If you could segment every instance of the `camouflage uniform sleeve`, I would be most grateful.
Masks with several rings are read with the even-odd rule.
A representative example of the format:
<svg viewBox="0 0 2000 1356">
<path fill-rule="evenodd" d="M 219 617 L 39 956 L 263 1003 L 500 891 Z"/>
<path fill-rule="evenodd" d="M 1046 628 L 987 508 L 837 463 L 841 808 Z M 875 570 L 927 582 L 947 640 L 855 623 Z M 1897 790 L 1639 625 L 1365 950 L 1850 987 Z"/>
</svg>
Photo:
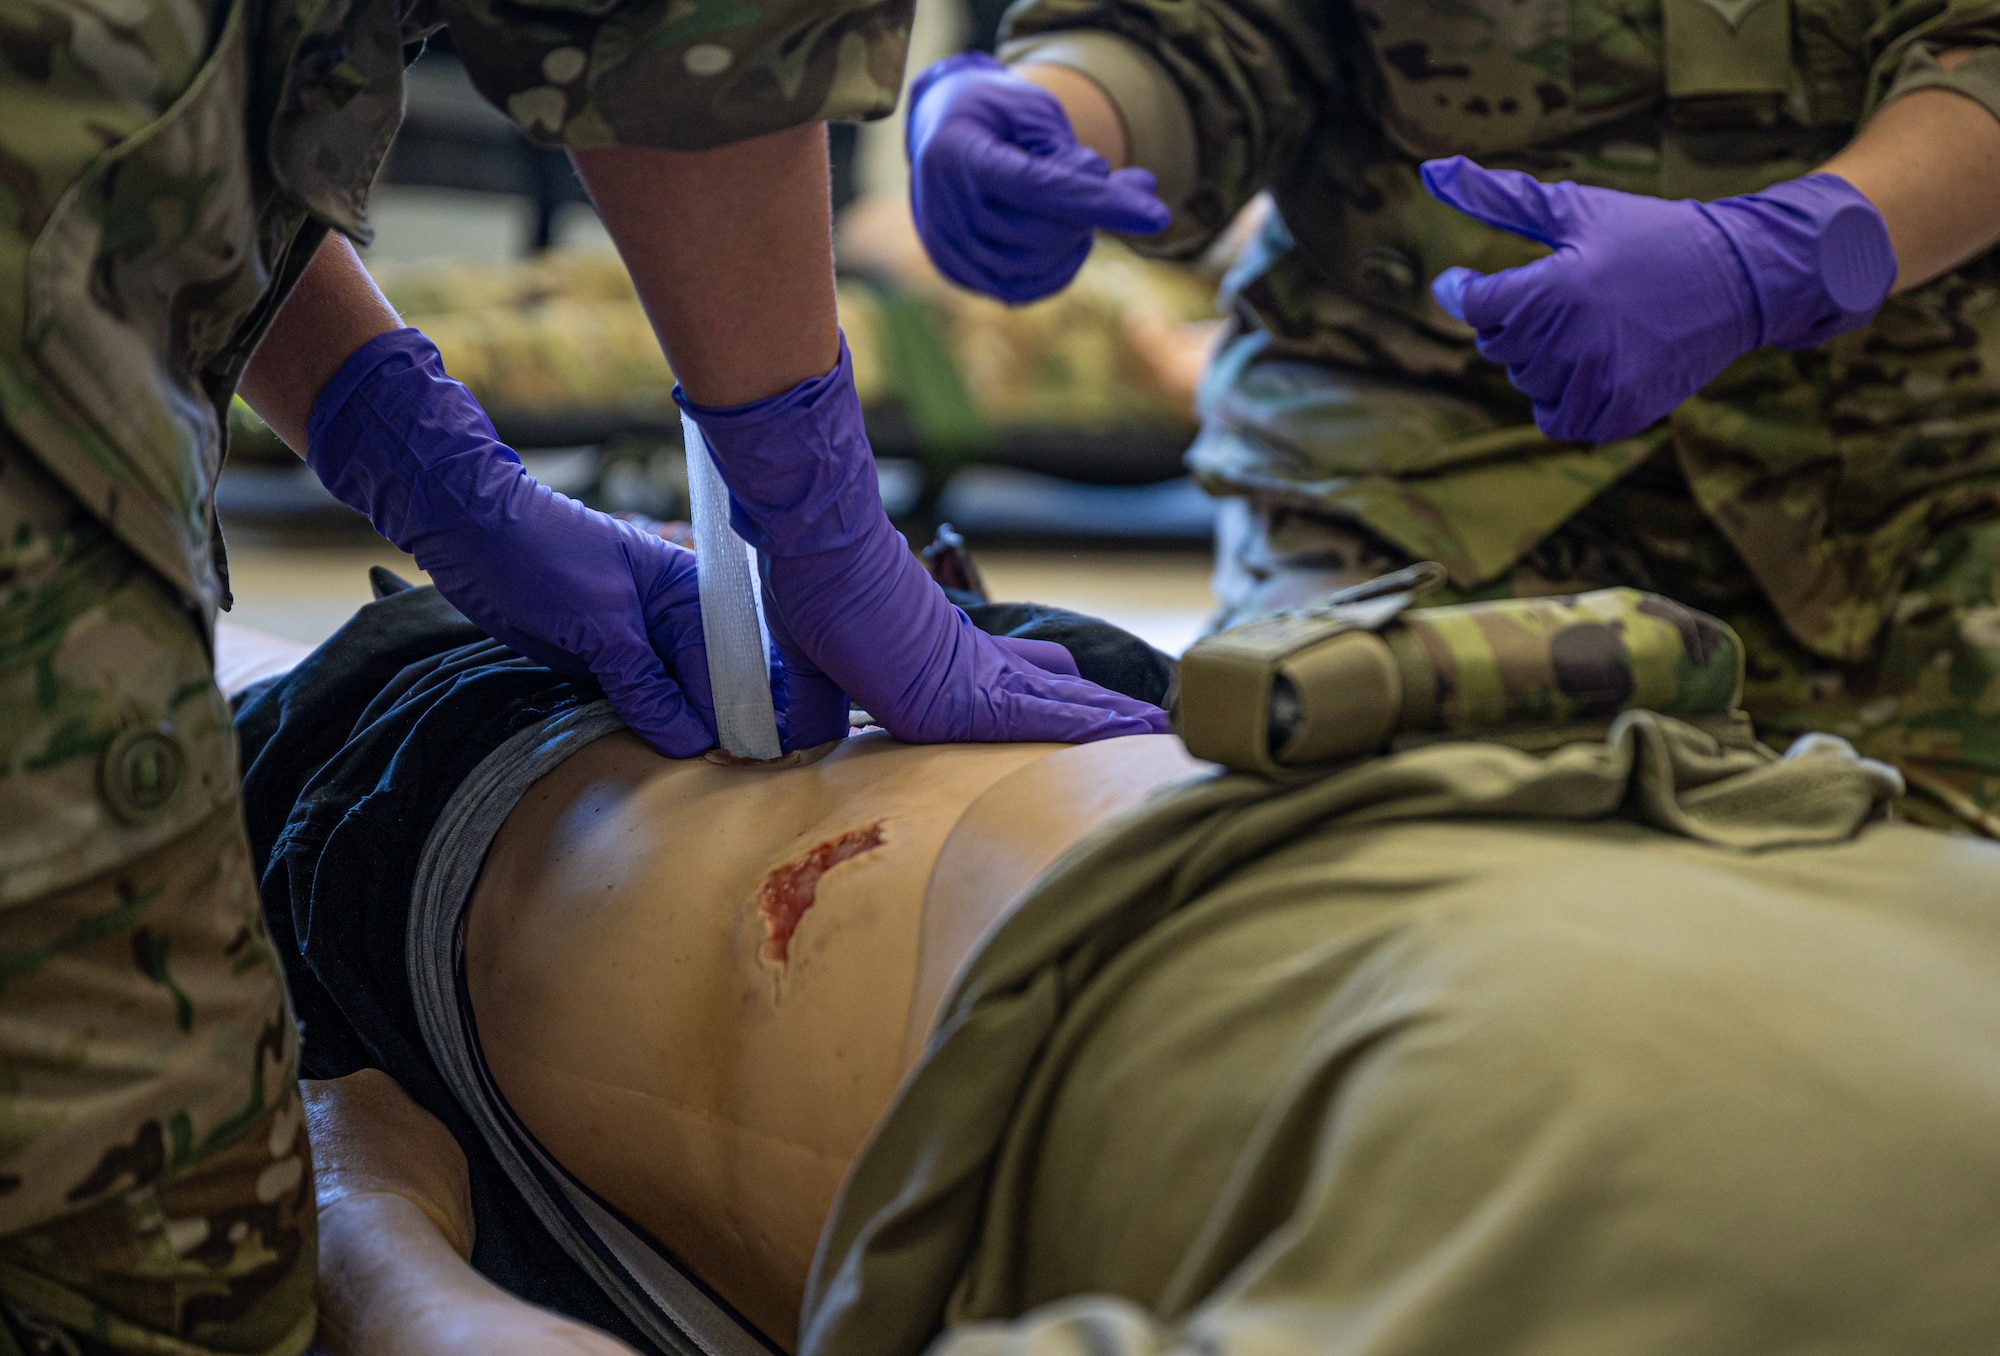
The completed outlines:
<svg viewBox="0 0 2000 1356">
<path fill-rule="evenodd" d="M 1009 11 L 1003 30 L 1002 58 L 1017 61 L 1041 47 L 1039 58 L 1084 69 L 1108 89 L 1134 135 L 1138 163 L 1145 163 L 1147 137 L 1161 137 L 1161 116 L 1139 117 L 1134 71 L 1150 69 L 1176 89 L 1191 122 L 1192 167 L 1183 179 L 1162 175 L 1176 219 L 1167 232 L 1135 243 L 1150 253 L 1186 257 L 1204 248 L 1250 198 L 1294 170 L 1318 120 L 1346 85 L 1329 35 L 1334 29 L 1325 0 L 1022 0 Z M 1123 62 L 1104 58 L 1112 48 L 1099 40 L 1093 53 L 1084 32 L 1111 35 L 1127 55 Z M 1059 49 L 1049 40 L 1060 33 L 1069 41 Z"/>
<path fill-rule="evenodd" d="M 893 110 L 900 87 L 914 0 L 562 0 L 437 0 L 474 85 L 538 143 L 582 149 L 619 144 L 700 151 L 817 121 L 874 119 Z"/>
<path fill-rule="evenodd" d="M 1009 65 L 1052 64 L 1085 73 L 1103 89 L 1118 112 L 1127 137 L 1127 163 L 1153 172 L 1158 197 L 1178 210 L 1195 188 L 1196 136 L 1192 114 L 1180 89 L 1157 61 L 1126 38 L 1095 30 L 1067 30 L 1017 39 L 1001 47 L 1000 54 Z"/>
<path fill-rule="evenodd" d="M 1867 112 L 1891 100 L 1921 88 L 1944 88 L 1971 98 L 2000 119 L 2000 3 L 1990 0 L 1903 0 L 1887 7 L 1870 32 L 1882 45 L 1872 55 Z M 1973 55 L 1948 69 L 1937 60 L 1940 54 L 1955 48 L 1974 48 Z"/>
</svg>

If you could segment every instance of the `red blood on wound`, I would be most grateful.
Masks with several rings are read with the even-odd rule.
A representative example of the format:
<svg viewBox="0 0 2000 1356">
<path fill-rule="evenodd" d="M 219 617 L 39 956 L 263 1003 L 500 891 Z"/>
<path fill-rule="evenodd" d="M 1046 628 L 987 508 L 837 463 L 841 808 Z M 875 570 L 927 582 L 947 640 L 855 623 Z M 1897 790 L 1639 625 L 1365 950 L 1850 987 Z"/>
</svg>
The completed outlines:
<svg viewBox="0 0 2000 1356">
<path fill-rule="evenodd" d="M 803 915 L 815 903 L 818 881 L 832 867 L 878 847 L 883 843 L 882 824 L 878 822 L 818 845 L 803 857 L 770 870 L 758 891 L 758 907 L 767 928 L 762 953 L 765 959 L 783 966 L 789 963 L 789 944 Z"/>
</svg>

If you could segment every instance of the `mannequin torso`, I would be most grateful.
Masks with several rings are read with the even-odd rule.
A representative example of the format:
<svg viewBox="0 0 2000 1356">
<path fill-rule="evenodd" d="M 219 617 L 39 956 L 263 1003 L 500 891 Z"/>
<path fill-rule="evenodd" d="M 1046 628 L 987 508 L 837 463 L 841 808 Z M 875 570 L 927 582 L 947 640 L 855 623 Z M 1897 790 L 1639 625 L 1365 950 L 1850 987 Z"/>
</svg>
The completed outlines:
<svg viewBox="0 0 2000 1356">
<path fill-rule="evenodd" d="M 790 1342 L 815 1241 L 843 1175 L 918 1052 L 951 979 L 984 933 L 1044 868 L 1080 839 L 1165 787 L 1203 771 L 1174 738 L 1154 735 L 1086 745 L 909 746 L 875 733 L 851 738 L 811 765 L 760 772 L 661 759 L 628 734 L 608 737 L 573 757 L 524 796 L 490 851 L 466 921 L 467 979 L 487 1063 L 517 1115 L 573 1174 L 645 1228 L 775 1339 Z"/>
</svg>

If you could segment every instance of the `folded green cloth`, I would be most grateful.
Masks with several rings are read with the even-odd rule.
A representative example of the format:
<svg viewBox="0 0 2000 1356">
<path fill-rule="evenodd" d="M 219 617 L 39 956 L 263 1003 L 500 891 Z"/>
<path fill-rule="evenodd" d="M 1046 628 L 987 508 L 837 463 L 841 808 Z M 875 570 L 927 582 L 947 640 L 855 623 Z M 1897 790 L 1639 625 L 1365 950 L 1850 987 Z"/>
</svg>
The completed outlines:
<svg viewBox="0 0 2000 1356">
<path fill-rule="evenodd" d="M 1900 779 L 1832 738 L 1805 742 L 1787 759 L 1643 710 L 1620 716 L 1605 739 L 1538 754 L 1492 744 L 1441 743 L 1366 762 L 1302 785 L 1221 774 L 1179 790 L 1085 844 L 1052 869 L 964 969 L 926 1054 L 854 1169 L 825 1231 L 802 1318 L 805 1356 L 1125 1353 L 1704 1353 L 1988 1350 L 2000 1342 L 2000 918 L 2000 847 L 1881 821 Z"/>
</svg>

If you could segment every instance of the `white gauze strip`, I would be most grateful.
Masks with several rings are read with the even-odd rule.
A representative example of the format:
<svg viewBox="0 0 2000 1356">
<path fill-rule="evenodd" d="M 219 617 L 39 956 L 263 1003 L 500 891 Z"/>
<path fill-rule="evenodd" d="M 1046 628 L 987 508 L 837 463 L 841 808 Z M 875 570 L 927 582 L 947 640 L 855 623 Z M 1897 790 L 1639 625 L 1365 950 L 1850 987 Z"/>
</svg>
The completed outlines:
<svg viewBox="0 0 2000 1356">
<path fill-rule="evenodd" d="M 694 419 L 682 413 L 697 563 L 700 603 L 719 740 L 726 753 L 742 758 L 773 759 L 782 755 L 771 695 L 767 639 L 760 608 L 751 550 L 730 524 L 728 495 L 704 437 Z"/>
</svg>

